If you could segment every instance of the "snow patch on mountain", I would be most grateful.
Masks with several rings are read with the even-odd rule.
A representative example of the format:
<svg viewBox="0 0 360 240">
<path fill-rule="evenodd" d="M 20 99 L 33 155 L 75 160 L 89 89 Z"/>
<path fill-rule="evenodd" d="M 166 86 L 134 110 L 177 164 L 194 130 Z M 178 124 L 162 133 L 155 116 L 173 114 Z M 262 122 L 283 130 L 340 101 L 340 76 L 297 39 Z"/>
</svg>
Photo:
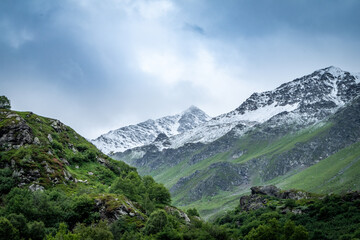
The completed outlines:
<svg viewBox="0 0 360 240">
<path fill-rule="evenodd" d="M 234 120 L 241 121 L 253 121 L 261 123 L 266 121 L 272 117 L 273 116 L 285 111 L 289 112 L 294 110 L 298 108 L 299 104 L 300 103 L 296 103 L 282 106 L 280 105 L 276 102 L 273 103 L 262 107 L 252 111 L 248 111 L 243 114 L 239 114 L 233 113 L 231 114 L 235 117 L 231 118 Z"/>
<path fill-rule="evenodd" d="M 150 144 L 157 138 L 159 134 L 164 134 L 167 136 L 171 136 L 186 132 L 209 120 L 210 118 L 207 114 L 195 106 L 192 106 L 178 115 L 168 116 L 154 120 L 148 120 L 135 125 L 126 126 L 109 132 L 100 136 L 93 140 L 90 141 L 102 151 L 107 154 L 111 152 L 122 152 L 128 149 Z"/>
</svg>

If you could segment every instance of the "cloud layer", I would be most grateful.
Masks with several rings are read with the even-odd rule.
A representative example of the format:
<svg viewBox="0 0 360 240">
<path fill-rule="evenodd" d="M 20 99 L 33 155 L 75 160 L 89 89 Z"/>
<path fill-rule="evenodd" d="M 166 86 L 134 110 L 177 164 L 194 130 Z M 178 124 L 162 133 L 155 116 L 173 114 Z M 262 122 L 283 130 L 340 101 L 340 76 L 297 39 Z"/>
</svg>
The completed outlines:
<svg viewBox="0 0 360 240">
<path fill-rule="evenodd" d="M 323 67 L 334 65 L 350 71 L 360 71 L 359 17 L 360 3 L 354 0 L 334 1 L 248 1 L 228 1 L 116 0 L 99 1 L 81 0 L 50 1 L 44 0 L 16 1 L 4 0 L 0 4 L 0 90 L 12 100 L 13 109 L 30 110 L 40 114 L 60 119 L 88 138 L 93 138 L 109 130 L 125 125 L 180 112 L 191 105 L 196 105 L 214 116 L 234 109 L 253 92 L 272 89 L 283 83 Z"/>
</svg>

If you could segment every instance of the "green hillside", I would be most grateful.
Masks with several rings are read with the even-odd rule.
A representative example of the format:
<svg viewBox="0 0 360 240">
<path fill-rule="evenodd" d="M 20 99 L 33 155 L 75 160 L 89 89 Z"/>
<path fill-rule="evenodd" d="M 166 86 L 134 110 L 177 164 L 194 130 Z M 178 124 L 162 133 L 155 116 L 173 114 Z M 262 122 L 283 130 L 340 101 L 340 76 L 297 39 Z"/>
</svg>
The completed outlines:
<svg viewBox="0 0 360 240">
<path fill-rule="evenodd" d="M 134 168 L 120 161 L 116 161 L 103 154 L 91 144 L 69 127 L 56 120 L 40 116 L 30 112 L 19 112 L 6 109 L 0 109 L 0 194 L 0 239 L 102 239 L 170 239 L 181 239 L 185 236 L 194 236 L 187 239 L 197 239 L 196 235 L 205 236 L 209 239 L 219 239 L 214 236 L 220 232 L 209 225 L 205 228 L 202 221 L 198 219 L 196 211 L 189 215 L 170 205 L 171 201 L 169 191 L 161 184 L 157 183 L 149 176 L 140 176 Z"/>
</svg>

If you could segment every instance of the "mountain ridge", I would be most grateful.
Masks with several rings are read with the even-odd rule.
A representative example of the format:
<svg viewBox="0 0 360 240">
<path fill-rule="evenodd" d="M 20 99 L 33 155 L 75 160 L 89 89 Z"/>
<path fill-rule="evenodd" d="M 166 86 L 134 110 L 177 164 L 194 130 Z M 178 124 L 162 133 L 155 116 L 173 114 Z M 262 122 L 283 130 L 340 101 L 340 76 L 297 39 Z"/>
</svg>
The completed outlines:
<svg viewBox="0 0 360 240">
<path fill-rule="evenodd" d="M 125 126 L 102 135 L 90 141 L 105 153 L 120 151 L 124 151 L 128 149 L 145 145 L 150 144 L 156 139 L 159 134 L 164 134 L 169 137 L 186 131 L 194 128 L 200 124 L 210 119 L 208 115 L 200 109 L 193 105 L 179 114 L 177 114 L 156 119 L 155 120 L 151 119 L 134 125 Z"/>
<path fill-rule="evenodd" d="M 296 122 L 303 125 L 312 124 L 335 112 L 338 108 L 342 106 L 357 94 L 360 90 L 360 74 L 353 74 L 336 67 L 331 66 L 323 69 L 317 70 L 312 73 L 283 84 L 276 89 L 259 93 L 254 93 L 239 106 L 235 110 L 228 112 L 207 120 L 195 126 L 177 134 L 168 134 L 164 132 L 169 138 L 165 145 L 157 145 L 160 150 L 167 148 L 178 148 L 187 143 L 209 143 L 223 136 L 240 123 L 247 128 L 243 132 L 257 124 L 262 123 L 279 114 L 284 113 L 288 113 L 287 117 L 289 121 Z M 120 152 L 124 152 L 132 147 L 124 148 Z M 135 145 L 135 147 L 140 147 L 147 144 Z M 151 140 L 146 143 L 151 145 Z"/>
<path fill-rule="evenodd" d="M 347 137 L 353 134 L 349 128 L 334 123 L 332 116 L 341 116 L 345 125 L 353 126 L 354 132 L 359 127 L 356 123 L 356 116 L 339 114 L 345 109 L 351 109 L 356 114 L 360 93 L 359 77 L 333 67 L 322 69 L 282 85 L 274 90 L 261 93 L 255 93 L 236 109 L 229 114 L 220 115 L 220 119 L 214 118 L 203 125 L 216 121 L 228 120 L 235 126 L 213 141 L 207 143 L 197 142 L 188 142 L 177 148 L 170 148 L 159 149 L 154 145 L 150 145 L 136 148 L 112 155 L 116 159 L 121 159 L 133 166 L 137 166 L 141 174 L 150 174 L 158 181 L 163 183 L 171 190 L 174 201 L 178 205 L 199 207 L 201 213 L 208 216 L 213 210 L 205 210 L 209 203 L 219 209 L 224 200 L 218 198 L 229 199 L 234 192 L 238 192 L 254 184 L 268 183 L 306 169 L 337 153 L 351 144 L 355 144 L 360 139 Z M 252 126 L 246 125 L 241 118 L 248 114 L 276 104 L 286 106 L 297 106 L 289 111 L 280 111 L 274 115 L 270 114 L 265 120 L 253 122 Z M 203 199 L 215 199 L 209 202 Z M 195 131 L 202 126 L 191 130 Z M 352 157 L 356 155 L 354 151 Z"/>
</svg>

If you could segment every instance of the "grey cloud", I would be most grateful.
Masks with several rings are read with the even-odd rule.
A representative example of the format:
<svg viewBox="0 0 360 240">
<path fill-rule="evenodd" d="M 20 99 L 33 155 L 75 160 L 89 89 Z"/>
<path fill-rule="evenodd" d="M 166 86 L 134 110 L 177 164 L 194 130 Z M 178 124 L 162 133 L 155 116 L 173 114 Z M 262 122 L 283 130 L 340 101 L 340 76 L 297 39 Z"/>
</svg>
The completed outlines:
<svg viewBox="0 0 360 240">
<path fill-rule="evenodd" d="M 287 1 L 262 0 L 258 1 L 239 0 L 217 1 L 198 0 L 170 1 L 175 7 L 174 12 L 162 15 L 162 19 L 144 19 L 126 5 L 126 1 L 95 1 L 1 0 L 0 6 L 0 90 L 11 98 L 14 108 L 21 110 L 31 110 L 40 114 L 58 118 L 85 136 L 90 138 L 116 127 L 179 112 L 193 104 L 203 108 L 212 116 L 235 108 L 254 91 L 266 90 L 322 67 L 333 65 L 352 71 L 360 71 L 360 45 L 358 41 L 360 30 L 360 2 L 351 0 Z M 171 85 L 160 81 L 158 76 L 144 72 L 139 65 L 138 56 L 150 52 L 162 56 L 168 54 L 176 64 L 185 66 L 180 69 L 185 78 Z M 231 78 L 241 88 L 222 97 L 215 97 L 197 82 L 207 83 L 207 79 L 195 79 L 209 76 L 195 71 L 200 68 L 208 69 L 201 64 L 212 66 L 219 75 Z M 213 83 L 213 92 L 217 92 L 221 84 L 230 84 L 224 78 Z M 205 62 L 196 62 L 196 58 L 203 52 L 211 56 L 203 58 Z"/>
</svg>

